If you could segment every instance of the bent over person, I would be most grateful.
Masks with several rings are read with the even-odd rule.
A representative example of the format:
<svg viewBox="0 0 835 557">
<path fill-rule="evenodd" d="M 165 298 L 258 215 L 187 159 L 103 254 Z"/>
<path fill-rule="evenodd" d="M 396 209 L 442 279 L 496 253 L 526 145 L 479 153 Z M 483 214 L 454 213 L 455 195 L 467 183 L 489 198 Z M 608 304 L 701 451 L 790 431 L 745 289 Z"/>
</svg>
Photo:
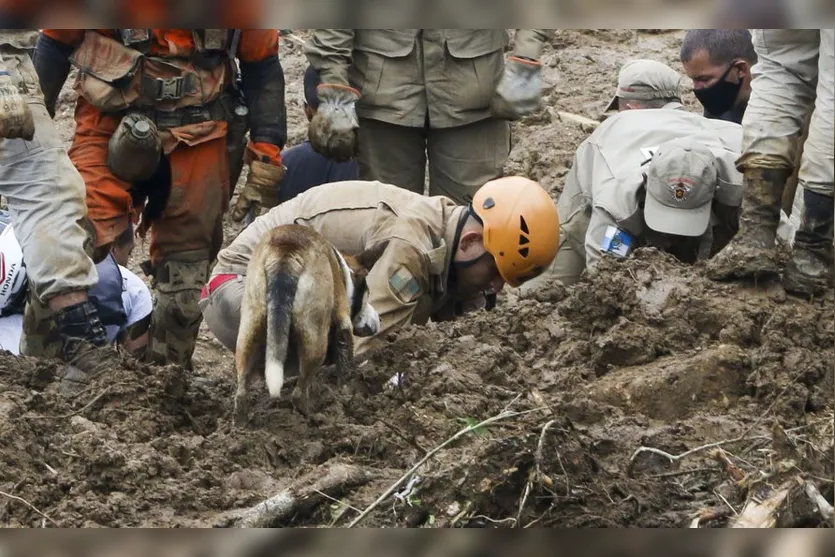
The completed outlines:
<svg viewBox="0 0 835 557">
<path fill-rule="evenodd" d="M 605 256 L 628 257 L 637 247 L 652 246 L 675 255 L 679 260 L 690 263 L 710 257 L 727 244 L 737 229 L 742 177 L 734 166 L 742 133 L 741 127 L 734 123 L 707 119 L 700 115 L 677 109 L 647 109 L 621 112 L 607 119 L 579 146 L 558 202 L 558 209 L 561 222 L 561 247 L 549 273 L 567 285 L 577 282 L 585 271 Z M 525 285 L 524 290 L 538 289 L 545 281 L 544 277 Z"/>
<path fill-rule="evenodd" d="M 381 327 L 378 336 L 355 339 L 355 353 L 369 349 L 389 332 L 411 323 L 424 324 L 430 319 L 437 321 L 454 318 L 463 302 L 469 302 L 483 293 L 500 291 L 505 283 L 515 287 L 538 275 L 551 263 L 557 251 L 559 228 L 557 213 L 549 194 L 537 183 L 522 177 L 505 177 L 487 183 L 477 191 L 471 205 L 460 206 L 443 196 L 427 197 L 379 182 L 349 181 L 318 186 L 279 206 L 257 219 L 220 253 L 211 279 L 204 290 L 201 305 L 207 325 L 226 348 L 235 351 L 247 268 L 257 243 L 273 228 L 285 224 L 296 224 L 312 227 L 344 253 L 357 254 L 388 241 L 387 247 L 368 275 L 369 302 L 381 317 Z"/>
<path fill-rule="evenodd" d="M 149 353 L 150 361 L 190 366 L 201 317 L 198 305 L 200 291 L 223 240 L 222 217 L 230 198 L 228 147 L 241 140 L 229 136 L 230 130 L 242 129 L 235 117 L 250 112 L 250 139 L 246 155 L 250 170 L 233 215 L 241 220 L 253 205 L 274 206 L 284 170 L 280 154 L 285 141 L 284 78 L 278 58 L 278 35 L 276 30 L 195 29 L 132 29 L 78 30 L 45 29 L 37 43 L 35 63 L 50 113 L 72 64 L 79 70 L 75 88 L 79 95 L 75 112 L 76 132 L 69 155 L 86 182 L 89 216 L 95 227 L 95 261 L 103 260 L 115 240 L 144 206 L 139 233 L 151 232 L 149 271 L 157 288 Z M 240 62 L 241 84 L 245 106 L 236 87 L 236 56 Z"/>
</svg>

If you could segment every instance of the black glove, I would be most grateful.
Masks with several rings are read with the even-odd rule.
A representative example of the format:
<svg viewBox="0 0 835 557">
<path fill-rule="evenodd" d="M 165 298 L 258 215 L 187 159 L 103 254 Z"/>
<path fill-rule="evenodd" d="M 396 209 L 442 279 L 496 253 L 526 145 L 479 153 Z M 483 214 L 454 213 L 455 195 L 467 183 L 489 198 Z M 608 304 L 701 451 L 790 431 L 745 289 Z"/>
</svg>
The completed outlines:
<svg viewBox="0 0 835 557">
<path fill-rule="evenodd" d="M 507 59 L 503 76 L 498 85 L 490 104 L 492 114 L 495 118 L 510 120 L 516 120 L 539 109 L 541 105 L 541 90 L 542 86 L 541 71 L 541 61 L 512 56 Z"/>
<path fill-rule="evenodd" d="M 357 130 L 359 126 L 356 110 L 356 102 L 360 99 L 360 94 L 357 90 L 347 86 L 327 84 L 318 85 L 317 91 L 320 103 L 316 113 L 309 124 L 309 138 L 313 149 L 326 157 L 339 162 L 343 162 L 354 158 L 358 152 Z"/>
<path fill-rule="evenodd" d="M 50 116 L 54 118 L 55 108 L 58 97 L 70 71 L 70 63 L 69 58 L 74 49 L 72 46 L 66 45 L 41 33 L 38 38 L 33 58 L 33 63 L 39 78 L 41 88 L 44 95 L 44 101 Z"/>
</svg>

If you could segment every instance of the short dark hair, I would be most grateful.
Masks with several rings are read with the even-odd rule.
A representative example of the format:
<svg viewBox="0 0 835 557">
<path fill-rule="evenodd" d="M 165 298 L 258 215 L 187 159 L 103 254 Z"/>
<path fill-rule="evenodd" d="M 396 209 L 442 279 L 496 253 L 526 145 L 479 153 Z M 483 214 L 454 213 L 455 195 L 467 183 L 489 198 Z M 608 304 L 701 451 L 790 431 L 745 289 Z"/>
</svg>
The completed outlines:
<svg viewBox="0 0 835 557">
<path fill-rule="evenodd" d="M 754 49 L 750 31 L 746 29 L 689 29 L 683 40 L 680 51 L 680 59 L 682 63 L 688 62 L 700 50 L 706 50 L 711 64 L 720 65 L 730 64 L 733 60 L 741 58 L 753 65 L 757 62 L 757 55 Z"/>
<path fill-rule="evenodd" d="M 126 230 L 121 233 L 114 241 L 114 245 L 117 247 L 122 247 L 127 245 L 133 241 L 134 233 L 134 228 L 133 224 L 129 222 Z"/>
<path fill-rule="evenodd" d="M 317 110 L 319 105 L 319 101 L 317 92 L 317 88 L 321 81 L 318 71 L 309 65 L 304 74 L 304 94 L 305 102 L 312 110 Z"/>
</svg>

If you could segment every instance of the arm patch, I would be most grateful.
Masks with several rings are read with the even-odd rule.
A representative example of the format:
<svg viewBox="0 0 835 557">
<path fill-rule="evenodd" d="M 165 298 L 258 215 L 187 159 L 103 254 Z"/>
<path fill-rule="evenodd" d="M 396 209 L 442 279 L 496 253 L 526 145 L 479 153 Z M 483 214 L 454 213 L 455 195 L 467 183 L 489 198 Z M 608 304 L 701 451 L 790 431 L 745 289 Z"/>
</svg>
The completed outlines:
<svg viewBox="0 0 835 557">
<path fill-rule="evenodd" d="M 419 298 L 421 291 L 420 283 L 414 276 L 405 266 L 401 266 L 389 277 L 389 284 L 393 292 L 402 303 L 411 303 Z"/>
</svg>

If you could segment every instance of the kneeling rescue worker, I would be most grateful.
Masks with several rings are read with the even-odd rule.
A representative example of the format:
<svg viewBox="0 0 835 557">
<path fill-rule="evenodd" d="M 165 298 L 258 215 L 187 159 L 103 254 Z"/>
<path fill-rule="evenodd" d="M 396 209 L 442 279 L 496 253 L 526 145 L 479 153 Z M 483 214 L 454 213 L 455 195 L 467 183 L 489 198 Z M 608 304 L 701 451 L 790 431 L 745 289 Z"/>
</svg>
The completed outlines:
<svg viewBox="0 0 835 557">
<path fill-rule="evenodd" d="M 368 275 L 369 302 L 380 315 L 381 330 L 375 337 L 354 339 L 356 354 L 367 350 L 393 330 L 411 323 L 421 324 L 455 318 L 462 305 L 480 297 L 486 292 L 498 292 L 507 284 L 516 287 L 542 273 L 553 261 L 559 244 L 559 220 L 554 202 L 538 183 L 522 177 L 505 177 L 490 181 L 477 190 L 470 205 L 461 207 L 445 196 L 428 197 L 380 182 L 348 181 L 318 186 L 275 208 L 257 219 L 220 253 L 212 277 L 203 293 L 201 304 L 207 325 L 228 349 L 235 351 L 247 267 L 256 244 L 274 227 L 292 223 L 311 227 L 322 234 L 338 249 L 347 253 L 360 253 L 387 240 L 389 244 Z"/>
<path fill-rule="evenodd" d="M 245 155 L 250 164 L 248 177 L 232 217 L 242 218 L 253 205 L 274 206 L 284 170 L 280 156 L 286 137 L 283 72 L 278 59 L 278 34 L 277 30 L 189 29 L 140 29 L 78 30 L 46 29 L 39 38 L 34 60 L 49 111 L 53 115 L 56 101 L 72 63 L 80 70 L 74 86 L 79 95 L 75 112 L 76 132 L 69 154 L 86 183 L 88 215 L 95 228 L 95 262 L 105 258 L 113 242 L 144 207 L 139 233 L 151 232 L 150 263 L 145 269 L 154 279 L 156 293 L 149 361 L 190 366 L 201 317 L 198 305 L 200 292 L 223 240 L 222 216 L 230 201 L 230 172 L 234 176 L 242 154 L 235 146 L 242 145 L 249 116 L 250 141 Z M 240 62 L 240 84 L 238 88 L 236 56 Z"/>
</svg>

